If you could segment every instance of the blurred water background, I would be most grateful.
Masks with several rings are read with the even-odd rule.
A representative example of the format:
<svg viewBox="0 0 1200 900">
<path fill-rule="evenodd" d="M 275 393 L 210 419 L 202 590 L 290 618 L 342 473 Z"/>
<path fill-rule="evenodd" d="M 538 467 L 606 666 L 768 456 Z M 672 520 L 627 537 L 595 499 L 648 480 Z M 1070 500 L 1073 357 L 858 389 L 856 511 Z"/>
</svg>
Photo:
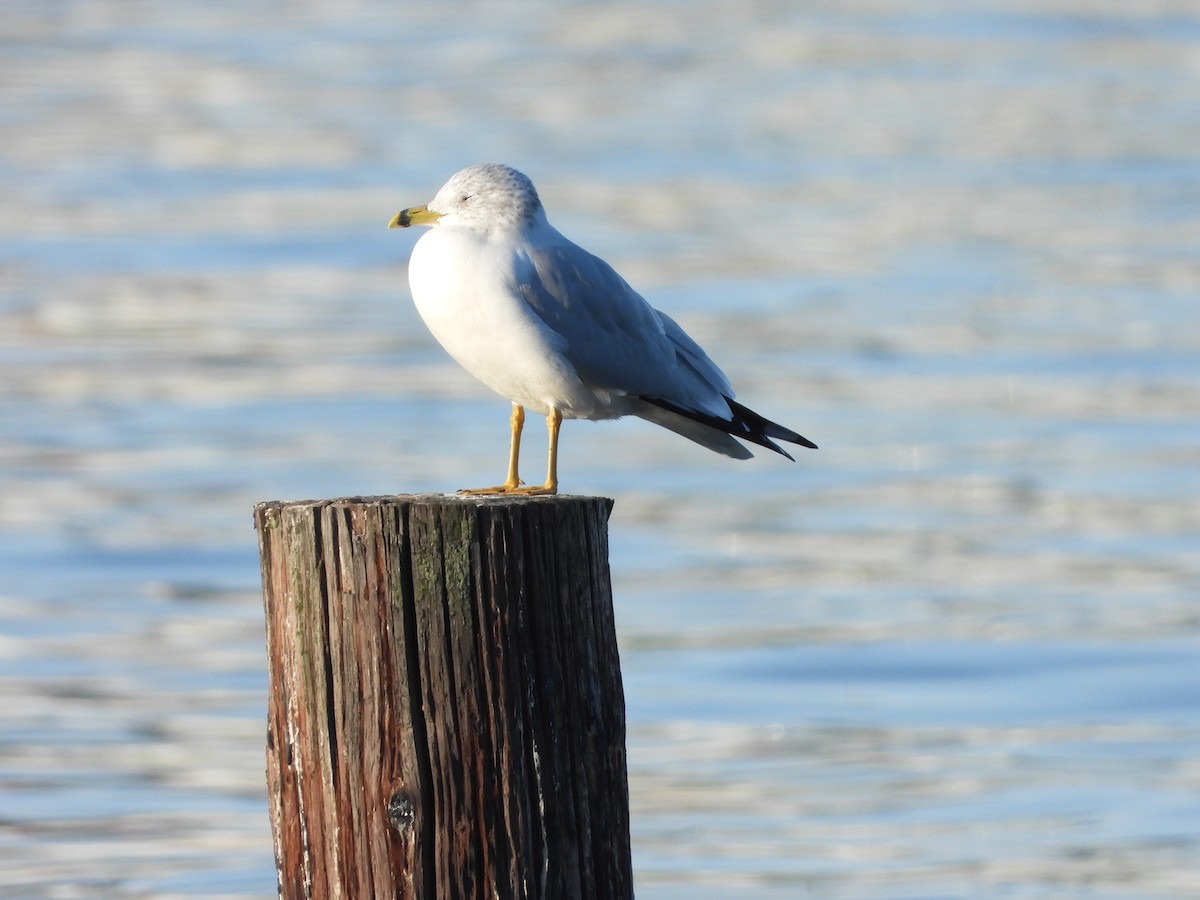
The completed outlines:
<svg viewBox="0 0 1200 900">
<path fill-rule="evenodd" d="M 462 374 L 425 332 L 408 299 L 404 265 L 417 234 L 384 229 L 397 209 L 427 201 L 450 173 L 473 161 L 505 161 L 531 174 L 557 227 L 607 260 L 711 350 L 747 403 L 819 442 L 821 450 L 736 464 L 642 422 L 566 424 L 560 468 L 564 491 L 614 496 L 611 555 L 627 694 L 635 866 L 639 898 L 923 897 L 1196 897 L 1200 887 L 1200 3 L 1183 0 L 941 0 L 388 3 L 9 0 L 0 9 L 0 886 L 3 897 L 272 897 L 275 887 L 263 782 L 265 660 L 252 506 L 257 500 L 445 490 L 497 481 L 505 464 L 508 404 Z"/>
</svg>

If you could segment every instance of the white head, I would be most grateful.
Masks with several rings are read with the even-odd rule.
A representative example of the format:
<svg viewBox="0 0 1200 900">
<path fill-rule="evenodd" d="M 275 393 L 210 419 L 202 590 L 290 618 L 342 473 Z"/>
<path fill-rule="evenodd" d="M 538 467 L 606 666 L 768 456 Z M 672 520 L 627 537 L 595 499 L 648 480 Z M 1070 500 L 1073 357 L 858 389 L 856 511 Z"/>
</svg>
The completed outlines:
<svg viewBox="0 0 1200 900">
<path fill-rule="evenodd" d="M 389 227 L 407 227 L 414 224 L 424 224 L 465 228 L 480 232 L 519 230 L 533 223 L 543 210 L 535 188 L 529 178 L 513 168 L 497 164 L 477 164 L 455 173 L 441 188 L 427 206 L 406 209 L 394 217 Z"/>
</svg>

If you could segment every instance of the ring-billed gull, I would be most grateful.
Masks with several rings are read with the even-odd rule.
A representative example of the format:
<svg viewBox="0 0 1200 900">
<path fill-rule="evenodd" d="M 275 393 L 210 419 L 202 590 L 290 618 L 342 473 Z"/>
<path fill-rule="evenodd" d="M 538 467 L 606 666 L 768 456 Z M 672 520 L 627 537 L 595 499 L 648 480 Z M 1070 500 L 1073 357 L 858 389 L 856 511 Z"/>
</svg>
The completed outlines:
<svg viewBox="0 0 1200 900">
<path fill-rule="evenodd" d="M 735 402 L 728 378 L 672 318 L 650 306 L 611 266 L 568 240 L 550 225 L 533 184 L 525 175 L 505 165 L 479 164 L 455 173 L 427 205 L 404 209 L 391 220 L 388 227 L 433 226 L 413 247 L 408 278 L 415 306 L 432 334 L 462 367 L 513 403 L 508 476 L 502 485 L 463 492 L 550 494 L 557 492 L 557 445 L 561 419 L 609 419 L 632 415 L 657 423 L 714 451 L 742 460 L 753 455 L 735 437 L 765 447 L 792 459 L 772 438 L 815 449 L 813 442 Z M 517 471 L 525 408 L 546 416 L 549 435 L 548 472 L 543 486 L 524 486 Z"/>
</svg>

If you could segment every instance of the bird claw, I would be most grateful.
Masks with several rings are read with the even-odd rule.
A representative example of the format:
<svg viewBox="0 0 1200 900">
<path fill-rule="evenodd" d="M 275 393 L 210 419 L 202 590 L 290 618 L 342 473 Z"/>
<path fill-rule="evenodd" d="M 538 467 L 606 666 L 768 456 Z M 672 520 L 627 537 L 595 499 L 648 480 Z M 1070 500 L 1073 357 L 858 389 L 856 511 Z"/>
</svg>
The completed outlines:
<svg viewBox="0 0 1200 900">
<path fill-rule="evenodd" d="M 471 496 L 482 495 L 551 495 L 557 493 L 557 483 L 549 483 L 542 485 L 525 485 L 522 481 L 515 484 L 507 484 L 490 487 L 474 489 L 459 489 L 458 494 Z"/>
<path fill-rule="evenodd" d="M 557 493 L 557 484 L 544 484 L 546 485 L 521 486 L 506 492 L 510 494 L 525 495 L 552 495 Z"/>
</svg>

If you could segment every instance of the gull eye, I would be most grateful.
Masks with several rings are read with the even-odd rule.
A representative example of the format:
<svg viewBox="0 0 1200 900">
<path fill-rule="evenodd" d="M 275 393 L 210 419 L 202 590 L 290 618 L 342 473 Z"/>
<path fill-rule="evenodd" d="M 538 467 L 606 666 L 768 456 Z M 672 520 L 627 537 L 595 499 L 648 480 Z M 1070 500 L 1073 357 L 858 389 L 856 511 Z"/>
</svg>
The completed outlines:
<svg viewBox="0 0 1200 900">
<path fill-rule="evenodd" d="M 461 203 L 468 203 L 472 199 L 474 195 L 470 194 L 464 194 L 459 198 Z"/>
</svg>

